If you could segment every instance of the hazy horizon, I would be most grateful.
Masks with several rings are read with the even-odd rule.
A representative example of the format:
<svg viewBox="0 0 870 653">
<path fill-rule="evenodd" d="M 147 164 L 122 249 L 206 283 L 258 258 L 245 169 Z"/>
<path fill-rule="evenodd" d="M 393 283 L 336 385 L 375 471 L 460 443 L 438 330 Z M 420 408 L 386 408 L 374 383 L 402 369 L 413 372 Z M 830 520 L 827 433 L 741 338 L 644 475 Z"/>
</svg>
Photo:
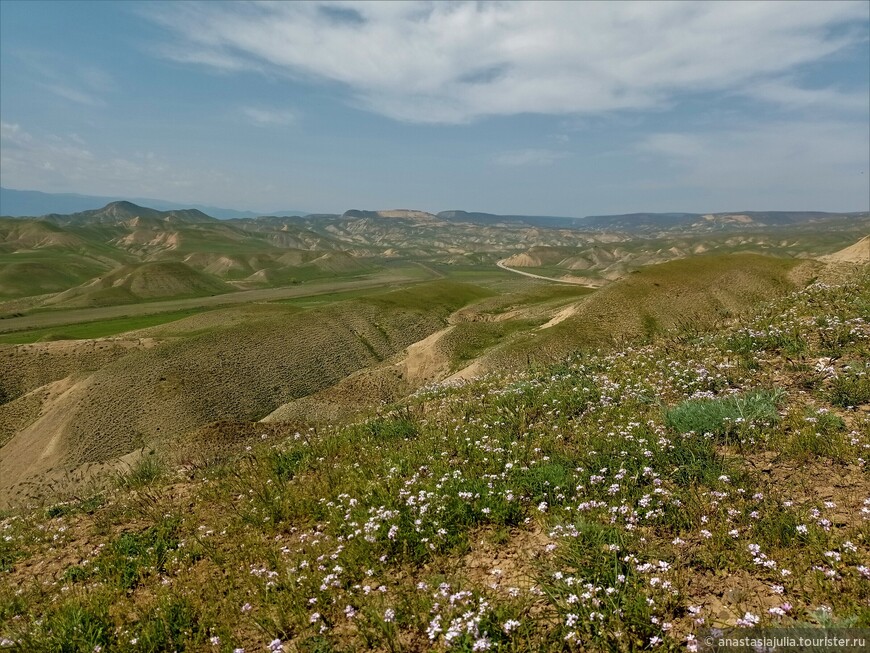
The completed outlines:
<svg viewBox="0 0 870 653">
<path fill-rule="evenodd" d="M 10 215 L 23 217 L 36 216 L 52 213 L 70 214 L 94 209 L 99 209 L 111 203 L 125 201 L 139 206 L 163 211 L 194 208 L 219 219 L 227 219 L 231 217 L 280 215 L 312 215 L 323 214 L 339 215 L 351 210 L 374 211 L 420 210 L 435 214 L 452 211 L 510 216 L 548 217 L 570 219 L 580 219 L 605 215 L 636 215 L 650 214 L 661 215 L 674 214 L 727 214 L 776 212 L 781 213 L 826 213 L 839 214 L 868 212 L 867 208 L 858 208 L 853 210 L 829 211 L 824 207 L 806 207 L 802 208 L 776 207 L 744 207 L 712 211 L 684 211 L 677 208 L 669 210 L 651 211 L 617 212 L 606 214 L 546 215 L 540 212 L 512 213 L 497 213 L 481 208 L 456 207 L 427 209 L 411 206 L 350 206 L 345 209 L 334 212 L 291 208 L 257 211 L 244 208 L 221 207 L 199 202 L 173 201 L 157 198 L 146 198 L 126 196 L 95 196 L 76 193 L 46 193 L 29 189 L 17 189 L 2 187 L 2 191 L 9 191 L 25 193 L 40 193 L 52 198 L 72 197 L 84 201 L 65 209 L 53 209 L 35 213 L 9 212 L 6 207 L 6 203 L 0 202 L 0 215 Z M 209 208 L 215 212 L 209 214 Z"/>
</svg>

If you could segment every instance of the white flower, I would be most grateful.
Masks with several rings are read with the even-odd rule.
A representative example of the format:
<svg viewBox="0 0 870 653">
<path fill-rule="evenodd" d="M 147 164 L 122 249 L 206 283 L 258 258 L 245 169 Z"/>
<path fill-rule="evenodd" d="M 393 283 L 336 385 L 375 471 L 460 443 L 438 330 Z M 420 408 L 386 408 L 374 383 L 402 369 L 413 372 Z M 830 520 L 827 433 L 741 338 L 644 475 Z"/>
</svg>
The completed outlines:
<svg viewBox="0 0 870 653">
<path fill-rule="evenodd" d="M 513 619 L 506 621 L 503 625 L 503 631 L 508 634 L 513 630 L 520 626 L 522 624 L 518 621 Z"/>
<path fill-rule="evenodd" d="M 752 627 L 756 625 L 760 622 L 760 618 L 757 616 L 747 611 L 742 618 L 737 620 L 737 625 L 743 627 Z"/>
</svg>

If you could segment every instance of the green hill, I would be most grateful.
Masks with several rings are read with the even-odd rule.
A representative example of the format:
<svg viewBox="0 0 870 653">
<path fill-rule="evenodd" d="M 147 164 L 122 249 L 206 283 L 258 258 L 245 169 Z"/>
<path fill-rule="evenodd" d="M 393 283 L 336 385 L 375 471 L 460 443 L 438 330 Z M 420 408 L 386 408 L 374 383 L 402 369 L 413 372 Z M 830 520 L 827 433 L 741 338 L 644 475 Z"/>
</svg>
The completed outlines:
<svg viewBox="0 0 870 653">
<path fill-rule="evenodd" d="M 49 306 L 73 308 L 131 303 L 153 300 L 218 294 L 233 291 L 235 289 L 216 278 L 193 269 L 184 263 L 172 261 L 157 261 L 121 267 L 93 281 L 58 294 L 44 303 Z"/>
</svg>

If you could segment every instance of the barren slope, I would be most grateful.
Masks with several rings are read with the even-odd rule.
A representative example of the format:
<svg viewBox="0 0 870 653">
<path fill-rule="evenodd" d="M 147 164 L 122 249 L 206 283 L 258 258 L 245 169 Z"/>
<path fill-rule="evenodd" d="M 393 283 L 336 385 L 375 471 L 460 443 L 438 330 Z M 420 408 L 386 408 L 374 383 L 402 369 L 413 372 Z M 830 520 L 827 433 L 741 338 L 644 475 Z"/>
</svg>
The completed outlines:
<svg viewBox="0 0 870 653">
<path fill-rule="evenodd" d="M 117 346 L 100 367 L 92 368 L 99 357 L 85 358 L 89 371 L 66 373 L 31 372 L 30 378 L 20 378 L 14 386 L 18 394 L 64 379 L 69 385 L 61 395 L 45 387 L 38 412 L 33 409 L 33 397 L 19 397 L 4 409 L 27 417 L 17 419 L 19 429 L 0 450 L 0 489 L 4 503 L 32 489 L 27 482 L 53 469 L 71 470 L 86 464 L 113 460 L 150 443 L 175 440 L 188 431 L 214 421 L 226 419 L 254 421 L 260 419 L 280 405 L 333 384 L 358 369 L 379 362 L 444 326 L 447 316 L 464 303 L 485 294 L 477 288 L 438 281 L 406 291 L 395 291 L 308 311 L 280 306 L 259 306 L 247 319 L 206 326 L 204 331 L 166 340 L 150 348 L 140 347 L 118 357 Z M 2 349 L 14 357 L 42 356 L 42 347 L 32 345 L 27 349 Z M 33 368 L 43 371 L 42 358 Z M 172 327 L 182 330 L 184 319 Z"/>
</svg>

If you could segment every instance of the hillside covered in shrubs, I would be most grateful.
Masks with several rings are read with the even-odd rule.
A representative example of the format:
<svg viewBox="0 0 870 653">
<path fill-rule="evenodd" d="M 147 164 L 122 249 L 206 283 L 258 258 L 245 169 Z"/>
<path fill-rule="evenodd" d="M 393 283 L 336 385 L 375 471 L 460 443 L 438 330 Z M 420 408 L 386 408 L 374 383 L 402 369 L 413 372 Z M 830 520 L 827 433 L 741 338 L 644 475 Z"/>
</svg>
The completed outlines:
<svg viewBox="0 0 870 653">
<path fill-rule="evenodd" d="M 870 277 L 865 271 L 837 283 L 816 282 L 712 333 L 690 323 L 624 347 L 580 352 L 558 365 L 425 388 L 399 404 L 373 408 L 372 417 L 349 426 L 297 430 L 263 424 L 259 443 L 230 458 L 206 460 L 178 472 L 152 455 L 118 480 L 117 489 L 31 512 L 7 513 L 0 523 L 0 646 L 20 651 L 354 651 L 564 651 L 698 650 L 698 632 L 710 626 L 870 625 Z"/>
</svg>

